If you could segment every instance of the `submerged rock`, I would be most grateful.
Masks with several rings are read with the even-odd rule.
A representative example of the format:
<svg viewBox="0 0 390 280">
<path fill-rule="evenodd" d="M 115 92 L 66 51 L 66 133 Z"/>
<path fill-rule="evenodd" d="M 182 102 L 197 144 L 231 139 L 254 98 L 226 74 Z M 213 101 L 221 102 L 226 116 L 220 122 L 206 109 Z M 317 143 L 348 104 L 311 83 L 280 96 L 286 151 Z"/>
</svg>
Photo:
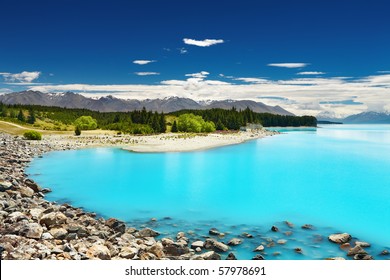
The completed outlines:
<svg viewBox="0 0 390 280">
<path fill-rule="evenodd" d="M 229 253 L 227 257 L 226 256 L 226 260 L 237 260 L 236 256 L 232 253 Z"/>
<path fill-rule="evenodd" d="M 241 239 L 237 238 L 231 238 L 233 239 L 229 240 L 228 245 L 235 246 L 242 244 L 243 241 Z"/>
<path fill-rule="evenodd" d="M 155 237 L 159 235 L 161 234 L 157 232 L 152 229 L 148 228 L 145 228 L 141 230 L 138 233 L 139 237 Z"/>
<path fill-rule="evenodd" d="M 226 252 L 231 248 L 225 244 L 221 242 L 216 241 L 215 239 L 209 238 L 210 239 L 206 239 L 206 240 L 204 243 L 204 248 L 213 250 L 219 252 Z"/>
<path fill-rule="evenodd" d="M 275 226 L 272 226 L 271 229 L 271 231 L 276 232 L 280 231 L 279 230 L 279 228 Z"/>
<path fill-rule="evenodd" d="M 253 260 L 265 260 L 264 256 L 260 254 L 255 255 L 252 259 Z"/>
<path fill-rule="evenodd" d="M 304 224 L 304 225 L 300 227 L 303 229 L 310 230 L 314 229 L 314 226 L 310 224 Z"/>
<path fill-rule="evenodd" d="M 362 254 L 367 255 L 368 253 L 363 249 L 359 246 L 358 245 L 354 247 L 349 250 L 347 254 L 349 256 L 353 256 L 358 254 Z"/>
<path fill-rule="evenodd" d="M 355 245 L 362 247 L 362 248 L 367 247 L 371 247 L 371 244 L 367 242 L 357 241 L 356 240 Z"/>
<path fill-rule="evenodd" d="M 194 249 L 199 248 L 203 248 L 204 246 L 204 242 L 202 241 L 195 241 L 191 244 L 191 248 Z"/>
<path fill-rule="evenodd" d="M 350 234 L 346 233 L 341 233 L 339 234 L 333 234 L 328 237 L 329 241 L 340 244 L 346 243 L 350 241 L 352 237 L 351 236 Z"/>
<path fill-rule="evenodd" d="M 217 235 L 215 236 L 220 235 L 220 233 L 216 228 L 212 228 L 209 230 L 209 234 L 212 235 Z"/>
<path fill-rule="evenodd" d="M 261 251 L 264 251 L 265 247 L 262 245 L 260 245 L 253 250 L 255 252 Z"/>
</svg>

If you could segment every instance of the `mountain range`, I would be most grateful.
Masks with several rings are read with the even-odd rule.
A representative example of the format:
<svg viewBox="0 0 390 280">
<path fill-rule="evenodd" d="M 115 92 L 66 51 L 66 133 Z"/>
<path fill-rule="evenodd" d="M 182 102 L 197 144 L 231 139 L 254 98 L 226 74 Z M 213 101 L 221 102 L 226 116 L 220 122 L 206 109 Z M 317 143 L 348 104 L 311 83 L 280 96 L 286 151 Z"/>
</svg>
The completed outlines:
<svg viewBox="0 0 390 280">
<path fill-rule="evenodd" d="M 317 117 L 319 121 L 342 122 L 340 123 L 349 124 L 390 124 L 390 113 L 368 111 L 370 112 L 364 112 L 346 117 L 347 118 L 335 118 Z"/>
<path fill-rule="evenodd" d="M 21 92 L 16 92 L 0 95 L 0 102 L 7 104 L 37 105 L 62 107 L 71 108 L 81 108 L 104 112 L 124 112 L 136 110 L 140 110 L 144 107 L 149 110 L 167 113 L 187 109 L 206 109 L 215 108 L 230 109 L 234 106 L 237 110 L 249 107 L 252 111 L 260 113 L 269 113 L 283 115 L 295 115 L 279 106 L 269 106 L 261 102 L 257 102 L 249 100 L 240 100 L 204 101 L 198 102 L 189 98 L 171 97 L 160 99 L 148 99 L 144 100 L 130 99 L 121 99 L 111 96 L 101 97 L 97 99 L 86 97 L 80 94 L 71 92 L 59 93 L 45 93 L 38 91 L 23 91 Z"/>
</svg>

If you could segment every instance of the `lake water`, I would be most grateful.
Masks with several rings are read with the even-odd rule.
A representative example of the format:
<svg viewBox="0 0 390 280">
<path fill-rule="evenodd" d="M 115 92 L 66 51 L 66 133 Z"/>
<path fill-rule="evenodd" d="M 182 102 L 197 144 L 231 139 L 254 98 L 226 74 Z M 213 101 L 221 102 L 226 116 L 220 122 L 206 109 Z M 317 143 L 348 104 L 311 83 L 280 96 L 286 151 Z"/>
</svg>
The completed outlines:
<svg viewBox="0 0 390 280">
<path fill-rule="evenodd" d="M 202 151 L 179 153 L 134 153 L 115 148 L 97 148 L 68 151 L 52 152 L 34 160 L 26 172 L 42 186 L 52 188 L 53 192 L 46 196 L 48 200 L 64 202 L 96 212 L 105 217 L 117 217 L 136 227 L 149 226 L 162 232 L 164 236 L 174 236 L 180 230 L 190 230 L 194 240 L 208 234 L 209 227 L 215 227 L 226 233 L 225 242 L 245 231 L 252 233 L 256 238 L 246 240 L 242 245 L 232 248 L 238 257 L 248 259 L 254 255 L 252 249 L 269 238 L 289 240 L 286 245 L 268 248 L 267 259 L 319 259 L 329 256 L 346 256 L 337 246 L 326 241 L 327 234 L 338 232 L 347 232 L 359 239 L 373 243 L 372 250 L 378 253 L 390 245 L 390 125 L 324 125 L 321 129 L 283 130 L 283 134 L 236 145 Z M 291 230 L 282 223 L 287 219 L 296 225 L 290 238 L 282 233 Z M 315 225 L 315 230 L 304 230 L 299 227 L 306 223 Z M 275 233 L 269 230 L 273 224 L 280 226 L 281 232 Z M 304 254 L 298 255 L 292 250 L 297 246 L 303 248 Z M 157 218 L 158 222 L 149 222 L 152 217 Z"/>
</svg>

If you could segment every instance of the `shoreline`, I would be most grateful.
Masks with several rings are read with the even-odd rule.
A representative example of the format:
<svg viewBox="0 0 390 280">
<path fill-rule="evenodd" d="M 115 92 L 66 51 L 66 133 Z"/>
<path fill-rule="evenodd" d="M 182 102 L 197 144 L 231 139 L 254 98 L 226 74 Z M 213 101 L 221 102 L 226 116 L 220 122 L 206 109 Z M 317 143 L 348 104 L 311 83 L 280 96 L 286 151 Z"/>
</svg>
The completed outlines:
<svg viewBox="0 0 390 280">
<path fill-rule="evenodd" d="M 221 259 L 223 255 L 229 254 L 226 259 L 237 259 L 232 252 L 241 243 L 237 239 L 243 240 L 254 237 L 250 233 L 242 234 L 227 242 L 221 238 L 223 233 L 217 233 L 210 228 L 209 234 L 203 234 L 201 238 L 193 239 L 189 232 L 180 231 L 180 226 L 177 230 L 176 238 L 157 238 L 160 234 L 153 229 L 147 227 L 136 229 L 114 218 L 105 219 L 83 209 L 74 207 L 68 204 L 59 204 L 45 200 L 45 194 L 51 190 L 41 188 L 25 174 L 25 167 L 35 158 L 51 151 L 73 149 L 98 146 L 123 146 L 123 141 L 115 141 L 115 137 L 102 136 L 98 139 L 89 137 L 72 142 L 61 136 L 41 141 L 26 141 L 19 137 L 15 137 L 8 134 L 0 133 L 0 210 L 0 219 L 1 223 L 0 236 L 1 255 L 3 259 L 50 259 L 61 260 L 102 259 L 136 259 L 144 260 L 163 259 L 198 260 Z M 258 249 L 257 259 L 266 259 L 267 247 L 284 246 L 276 239 L 269 238 L 264 241 L 258 240 Z M 351 250 L 359 252 L 350 256 L 357 259 L 373 259 L 354 239 L 355 247 L 350 237 L 345 237 L 344 247 L 348 243 Z M 125 138 L 132 145 L 140 144 L 148 146 L 151 142 L 136 136 Z M 280 232 L 280 240 L 290 239 L 288 234 Z M 256 138 L 252 137 L 234 139 L 244 142 Z M 302 254 L 301 248 L 294 248 L 296 254 Z M 327 256 L 331 259 L 343 259 L 338 256 Z M 169 142 L 173 145 L 177 143 L 176 139 Z M 208 136 L 198 136 L 188 139 L 194 139 Z M 278 232 L 273 226 L 270 232 Z M 383 250 L 382 254 L 388 254 L 387 250 Z M 152 136 L 155 142 L 157 136 Z M 191 141 L 189 146 L 194 146 Z"/>
</svg>

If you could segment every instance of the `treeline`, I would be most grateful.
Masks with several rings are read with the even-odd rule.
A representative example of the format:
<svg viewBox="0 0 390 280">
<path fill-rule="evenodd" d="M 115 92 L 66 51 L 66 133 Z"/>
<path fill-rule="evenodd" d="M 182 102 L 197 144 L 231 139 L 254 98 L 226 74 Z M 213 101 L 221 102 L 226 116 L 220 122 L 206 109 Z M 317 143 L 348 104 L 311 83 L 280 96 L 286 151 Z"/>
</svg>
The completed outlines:
<svg viewBox="0 0 390 280">
<path fill-rule="evenodd" d="M 260 124 L 266 127 L 279 126 L 284 127 L 291 126 L 295 127 L 302 126 L 317 126 L 317 119 L 312 116 L 294 116 L 278 115 L 267 113 L 258 113 L 254 112 L 248 108 L 244 110 L 237 110 L 234 106 L 231 110 L 219 109 L 193 110 L 181 110 L 170 114 L 177 116 L 184 114 L 192 114 L 201 116 L 206 121 L 212 121 L 215 125 L 217 130 L 237 130 L 248 123 Z"/>
<path fill-rule="evenodd" d="M 162 113 L 148 111 L 144 108 L 141 110 L 137 110 L 129 112 L 103 112 L 93 111 L 86 109 L 72 109 L 57 107 L 34 105 L 7 105 L 0 103 L 0 117 L 12 119 L 21 123 L 27 123 L 34 124 L 37 119 L 38 119 L 44 122 L 56 122 L 68 125 L 73 125 L 76 120 L 83 116 L 90 116 L 97 121 L 97 128 L 104 129 L 121 131 L 126 133 L 139 134 L 164 133 L 166 130 L 166 126 L 165 115 Z"/>
</svg>

